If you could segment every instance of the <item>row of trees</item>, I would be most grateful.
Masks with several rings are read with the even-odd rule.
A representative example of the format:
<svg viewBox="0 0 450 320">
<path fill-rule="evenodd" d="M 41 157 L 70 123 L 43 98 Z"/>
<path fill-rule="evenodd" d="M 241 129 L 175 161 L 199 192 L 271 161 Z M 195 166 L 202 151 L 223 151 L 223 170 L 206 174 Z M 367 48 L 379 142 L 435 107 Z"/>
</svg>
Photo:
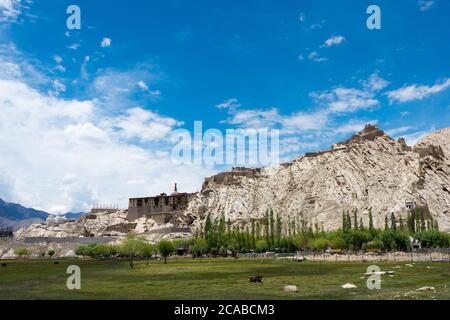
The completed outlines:
<svg viewBox="0 0 450 320">
<path fill-rule="evenodd" d="M 15 249 L 14 252 L 19 258 L 28 258 L 32 255 L 32 251 L 30 249 L 23 247 L 19 247 Z M 40 255 L 44 260 L 46 256 L 46 253 L 50 259 L 56 254 L 55 250 L 51 249 L 46 252 L 40 252 L 39 256 Z"/>
<path fill-rule="evenodd" d="M 296 219 L 288 218 L 287 223 L 283 223 L 280 216 L 275 215 L 272 210 L 267 211 L 262 220 L 254 220 L 245 225 L 232 225 L 230 221 L 226 221 L 223 213 L 219 218 L 213 219 L 210 213 L 207 217 L 203 230 L 197 234 L 195 242 L 196 246 L 206 252 L 213 254 L 223 254 L 227 251 L 236 252 L 264 252 L 268 250 L 290 252 L 298 250 L 311 250 L 322 251 L 329 248 L 337 250 L 391 251 L 396 250 L 406 251 L 411 249 L 410 237 L 418 238 L 424 248 L 450 248 L 450 238 L 448 234 L 439 232 L 437 223 L 431 219 L 425 219 L 423 211 L 419 209 L 407 215 L 406 220 L 393 214 L 385 219 L 385 229 L 379 229 L 374 227 L 372 212 L 369 212 L 369 221 L 368 226 L 364 225 L 362 217 L 358 218 L 357 212 L 342 212 L 342 228 L 334 232 L 325 232 L 319 223 L 310 223 L 301 215 Z"/>
<path fill-rule="evenodd" d="M 424 214 L 423 209 L 418 208 L 409 212 L 405 220 L 402 216 L 398 217 L 393 213 L 385 216 L 384 230 L 408 232 L 411 236 L 419 232 L 432 230 L 439 231 L 439 227 L 438 222 L 434 220 L 431 216 L 427 219 Z M 359 230 L 364 230 L 365 228 L 362 217 L 358 218 L 356 209 L 351 216 L 349 211 L 342 213 L 342 230 L 347 231 L 352 229 Z M 369 224 L 368 229 L 371 230 L 375 229 L 374 227 L 372 210 L 370 208 L 369 213 Z"/>
<path fill-rule="evenodd" d="M 157 244 L 152 244 L 146 241 L 144 238 L 132 235 L 128 235 L 119 245 L 107 244 L 96 244 L 81 246 L 76 249 L 75 254 L 82 257 L 89 257 L 95 259 L 103 259 L 121 257 L 125 257 L 128 259 L 130 267 L 134 269 L 134 262 L 136 258 L 147 258 L 147 265 L 151 257 L 156 257 L 158 253 L 164 258 L 164 263 L 167 263 L 167 258 L 175 252 L 177 243 L 165 240 L 161 241 Z"/>
</svg>

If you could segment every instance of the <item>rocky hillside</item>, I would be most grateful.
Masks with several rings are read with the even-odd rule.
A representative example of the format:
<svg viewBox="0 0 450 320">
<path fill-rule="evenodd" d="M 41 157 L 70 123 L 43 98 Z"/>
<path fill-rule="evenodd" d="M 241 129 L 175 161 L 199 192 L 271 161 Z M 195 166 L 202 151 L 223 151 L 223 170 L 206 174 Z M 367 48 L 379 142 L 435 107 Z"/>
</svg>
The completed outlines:
<svg viewBox="0 0 450 320">
<path fill-rule="evenodd" d="M 112 213 L 107 212 L 91 214 L 81 217 L 78 221 L 72 220 L 56 219 L 48 220 L 44 223 L 37 223 L 17 231 L 14 236 L 19 240 L 27 238 L 58 238 L 99 237 L 114 237 L 121 238 L 129 233 L 143 235 L 149 240 L 155 242 L 162 238 L 166 239 L 183 238 L 190 236 L 181 232 L 172 234 L 170 231 L 174 224 L 159 225 L 152 219 L 144 217 L 132 222 L 127 221 L 127 210 L 120 210 Z M 167 232 L 162 232 L 166 230 L 170 230 Z"/>
<path fill-rule="evenodd" d="M 397 215 L 407 216 L 406 202 L 413 202 L 438 221 L 441 230 L 450 231 L 450 129 L 441 130 L 433 133 L 412 147 L 407 146 L 404 139 L 394 140 L 376 127 L 368 125 L 364 130 L 345 142 L 333 146 L 331 150 L 305 155 L 291 162 L 275 168 L 258 170 L 238 169 L 206 179 L 201 192 L 190 204 L 184 216 L 177 222 L 198 227 L 209 211 L 216 217 L 223 212 L 233 223 L 245 224 L 254 219 L 262 218 L 265 212 L 270 208 L 282 216 L 284 220 L 297 219 L 302 215 L 308 222 L 320 224 L 328 231 L 341 227 L 342 214 L 343 210 L 358 210 L 358 215 L 363 218 L 363 224 L 368 225 L 368 211 L 372 209 L 375 226 L 384 227 L 385 216 L 393 212 Z"/>
</svg>

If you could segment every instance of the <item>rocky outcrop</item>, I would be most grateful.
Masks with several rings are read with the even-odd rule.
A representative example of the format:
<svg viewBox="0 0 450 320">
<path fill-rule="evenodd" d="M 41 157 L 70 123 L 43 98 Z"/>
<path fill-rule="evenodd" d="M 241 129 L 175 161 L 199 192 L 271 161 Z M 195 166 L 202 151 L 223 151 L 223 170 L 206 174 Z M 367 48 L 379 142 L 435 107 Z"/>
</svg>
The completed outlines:
<svg viewBox="0 0 450 320">
<path fill-rule="evenodd" d="M 343 210 L 358 210 L 358 216 L 362 217 L 364 225 L 368 225 L 368 212 L 372 209 L 375 226 L 384 227 L 385 216 L 391 213 L 406 216 L 408 210 L 405 203 L 412 202 L 425 209 L 439 223 L 441 230 L 450 231 L 450 128 L 435 132 L 421 141 L 413 148 L 406 145 L 404 139 L 394 140 L 375 126 L 369 125 L 364 130 L 345 142 L 334 145 L 331 150 L 305 155 L 289 163 L 277 167 L 248 172 L 242 169 L 213 177 L 207 179 L 202 190 L 190 203 L 184 215 L 178 222 L 180 224 L 192 222 L 192 227 L 198 227 L 209 211 L 214 217 L 224 213 L 232 223 L 247 224 L 252 220 L 262 218 L 267 209 L 272 209 L 285 220 L 303 218 L 313 224 L 320 224 L 325 230 L 333 230 L 341 227 L 342 214 Z"/>
<path fill-rule="evenodd" d="M 35 224 L 29 227 L 18 230 L 15 234 L 15 238 L 44 237 L 68 238 L 73 237 L 87 237 L 122 236 L 131 233 L 142 234 L 158 227 L 154 220 L 147 218 L 142 218 L 132 223 L 128 222 L 127 218 L 127 213 L 124 209 L 113 213 L 107 212 L 101 212 L 83 217 L 78 221 L 62 221 L 58 223 L 45 223 Z"/>
<path fill-rule="evenodd" d="M 58 246 L 59 250 L 57 255 L 62 257 L 71 255 L 70 250 L 74 250 L 79 244 L 73 244 L 73 239 L 82 238 L 91 238 L 114 237 L 119 241 L 128 234 L 134 234 L 142 236 L 151 242 L 157 242 L 163 239 L 169 240 L 190 238 L 190 234 L 183 230 L 177 231 L 171 223 L 163 225 L 158 225 L 152 218 L 143 217 L 133 222 L 127 220 L 127 210 L 121 210 L 116 212 L 102 212 L 92 213 L 83 217 L 78 221 L 64 220 L 64 219 L 56 221 L 54 219 L 45 223 L 34 224 L 28 227 L 20 229 L 16 233 L 12 243 L 18 243 L 22 242 L 26 239 L 32 238 L 37 240 L 41 239 L 44 246 Z M 52 239 L 57 238 L 62 240 L 49 244 L 47 243 L 49 238 Z M 4 244 L 0 243 L 0 249 L 5 248 L 11 248 L 11 242 L 8 247 Z M 33 247 L 31 251 L 40 251 Z M 38 243 L 41 241 L 33 241 Z M 0 254 L 1 259 L 3 254 Z M 64 239 L 67 239 L 66 243 Z"/>
</svg>

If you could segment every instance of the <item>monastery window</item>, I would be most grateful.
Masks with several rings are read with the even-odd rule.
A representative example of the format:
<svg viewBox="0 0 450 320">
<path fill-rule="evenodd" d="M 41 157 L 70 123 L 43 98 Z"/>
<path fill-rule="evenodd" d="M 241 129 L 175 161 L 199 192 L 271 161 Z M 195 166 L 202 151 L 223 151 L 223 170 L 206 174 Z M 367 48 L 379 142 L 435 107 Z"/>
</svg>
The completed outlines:
<svg viewBox="0 0 450 320">
<path fill-rule="evenodd" d="M 406 202 L 406 206 L 409 210 L 413 210 L 416 209 L 416 205 L 415 202 Z"/>
</svg>

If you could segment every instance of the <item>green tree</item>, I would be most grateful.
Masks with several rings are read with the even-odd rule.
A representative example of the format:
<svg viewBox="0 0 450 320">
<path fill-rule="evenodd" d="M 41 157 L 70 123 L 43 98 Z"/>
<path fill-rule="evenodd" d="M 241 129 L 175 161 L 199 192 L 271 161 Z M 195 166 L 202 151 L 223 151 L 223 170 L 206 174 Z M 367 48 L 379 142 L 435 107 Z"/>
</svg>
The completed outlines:
<svg viewBox="0 0 450 320">
<path fill-rule="evenodd" d="M 266 252 L 268 249 L 268 244 L 266 240 L 257 240 L 255 248 L 256 248 L 256 252 L 261 253 Z"/>
<path fill-rule="evenodd" d="M 204 232 L 204 236 L 208 244 L 209 248 L 210 248 L 212 244 L 212 240 L 213 236 L 212 234 L 213 230 L 211 218 L 211 213 L 208 213 L 205 223 Z"/>
<path fill-rule="evenodd" d="M 274 213 L 272 209 L 270 211 L 269 221 L 270 227 L 270 237 L 269 244 L 272 249 L 275 245 L 275 228 Z"/>
<path fill-rule="evenodd" d="M 415 234 L 416 230 L 415 225 L 415 211 L 411 210 L 412 211 L 408 213 L 407 218 L 407 225 L 408 231 L 411 235 Z"/>
<path fill-rule="evenodd" d="M 23 247 L 19 247 L 14 250 L 15 254 L 21 259 L 25 257 L 27 257 L 30 255 L 30 251 L 27 248 Z"/>
<path fill-rule="evenodd" d="M 195 257 L 199 257 L 202 259 L 204 254 L 207 252 L 207 243 L 204 239 L 200 238 L 196 238 L 195 242 L 192 249 L 193 254 Z"/>
<path fill-rule="evenodd" d="M 391 213 L 391 230 L 395 231 L 393 232 L 397 231 L 397 223 L 396 218 L 394 213 Z"/>
<path fill-rule="evenodd" d="M 314 249 L 321 252 L 325 251 L 329 246 L 330 248 L 330 241 L 324 238 L 318 238 L 313 241 L 312 244 L 313 249 Z"/>
<path fill-rule="evenodd" d="M 256 229 L 255 222 L 252 218 L 251 227 L 251 244 L 252 248 L 255 248 L 256 242 Z"/>
<path fill-rule="evenodd" d="M 416 234 L 416 238 L 421 242 L 422 247 L 427 248 L 449 248 L 450 246 L 450 235 L 446 233 L 440 232 L 436 230 L 429 230 L 427 231 L 423 231 Z"/>
<path fill-rule="evenodd" d="M 372 210 L 370 207 L 369 212 L 369 230 L 372 231 L 374 229 L 373 218 Z"/>
<path fill-rule="evenodd" d="M 276 244 L 279 248 L 280 245 L 280 243 L 282 236 L 282 221 L 280 215 L 277 215 L 276 232 Z"/>
<path fill-rule="evenodd" d="M 146 258 L 146 263 L 148 267 L 149 264 L 149 260 L 152 256 L 154 251 L 154 247 L 151 243 L 145 242 L 144 244 L 143 242 L 141 249 L 141 253 L 144 258 Z"/>
<path fill-rule="evenodd" d="M 420 231 L 426 231 L 426 221 L 424 215 L 423 209 L 420 208 L 419 210 L 420 224 Z"/>
<path fill-rule="evenodd" d="M 405 230 L 406 232 L 406 229 L 403 217 L 401 215 L 400 217 L 400 231 L 404 232 Z"/>
<path fill-rule="evenodd" d="M 174 253 L 175 249 L 173 242 L 164 240 L 163 240 L 159 242 L 158 247 L 160 253 L 163 258 L 164 256 L 164 263 L 167 264 L 167 257 L 168 257 Z"/>
<path fill-rule="evenodd" d="M 122 242 L 119 250 L 122 255 L 128 258 L 130 267 L 132 269 L 134 269 L 134 262 L 135 258 L 139 256 L 142 252 L 142 248 L 146 241 L 142 238 L 134 235 L 128 235 Z"/>
<path fill-rule="evenodd" d="M 48 252 L 48 256 L 49 256 L 51 260 L 52 258 L 55 254 L 55 250 L 54 249 L 50 249 Z"/>
<path fill-rule="evenodd" d="M 357 210 L 354 210 L 353 215 L 353 222 L 354 220 L 353 225 L 355 230 L 358 230 L 358 221 L 357 214 Z"/>
<path fill-rule="evenodd" d="M 337 236 L 337 237 L 332 238 L 330 242 L 330 246 L 332 249 L 343 250 L 347 248 L 347 245 L 345 241 L 341 236 Z"/>
<path fill-rule="evenodd" d="M 349 232 L 352 228 L 352 224 L 350 214 L 350 213 L 348 210 L 346 217 L 347 221 L 347 226 Z"/>
</svg>

